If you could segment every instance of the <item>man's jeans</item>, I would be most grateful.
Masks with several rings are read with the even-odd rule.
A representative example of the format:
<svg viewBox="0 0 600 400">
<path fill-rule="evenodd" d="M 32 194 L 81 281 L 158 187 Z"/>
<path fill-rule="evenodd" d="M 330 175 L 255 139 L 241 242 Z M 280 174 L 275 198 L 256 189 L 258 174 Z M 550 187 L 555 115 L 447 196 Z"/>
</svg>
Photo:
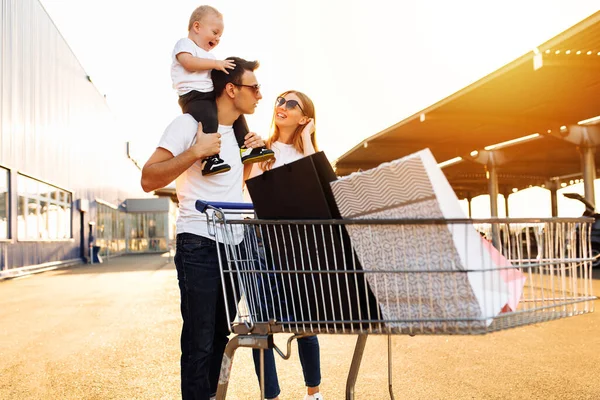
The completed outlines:
<svg viewBox="0 0 600 400">
<path fill-rule="evenodd" d="M 177 234 L 177 245 L 175 259 L 181 297 L 181 311 L 183 322 L 181 338 L 181 387 L 183 400 L 207 400 L 216 393 L 223 352 L 228 341 L 229 325 L 225 309 L 216 244 L 213 240 L 189 233 Z M 229 311 L 231 319 L 235 318 L 236 311 L 230 279 L 225 279 Z"/>
</svg>

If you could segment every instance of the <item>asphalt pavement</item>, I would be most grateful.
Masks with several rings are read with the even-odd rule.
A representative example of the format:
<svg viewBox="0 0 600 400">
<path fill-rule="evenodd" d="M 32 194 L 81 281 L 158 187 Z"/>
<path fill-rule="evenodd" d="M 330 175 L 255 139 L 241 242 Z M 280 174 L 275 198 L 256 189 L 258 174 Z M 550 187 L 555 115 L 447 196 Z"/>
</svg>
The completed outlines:
<svg viewBox="0 0 600 400">
<path fill-rule="evenodd" d="M 174 266 L 168 258 L 157 255 L 116 257 L 101 265 L 79 266 L 0 282 L 0 399 L 179 399 L 179 337 L 181 326 L 177 281 Z M 396 399 L 600 399 L 600 305 L 596 300 L 596 313 L 478 336 L 392 336 L 392 361 L 393 390 Z M 350 335 L 320 335 L 322 366 L 322 392 L 326 400 L 344 399 L 346 381 L 356 338 Z M 369 336 L 356 386 L 356 399 L 388 399 L 387 336 Z M 259 391 L 249 349 L 239 349 L 234 358 L 228 399 L 259 399 Z M 295 344 L 289 361 L 277 360 L 282 389 L 281 400 L 302 399 L 305 391 Z M 283 346 L 287 335 L 276 335 L 276 342 Z M 600 293 L 600 280 L 596 279 L 593 284 L 596 293 Z"/>
</svg>

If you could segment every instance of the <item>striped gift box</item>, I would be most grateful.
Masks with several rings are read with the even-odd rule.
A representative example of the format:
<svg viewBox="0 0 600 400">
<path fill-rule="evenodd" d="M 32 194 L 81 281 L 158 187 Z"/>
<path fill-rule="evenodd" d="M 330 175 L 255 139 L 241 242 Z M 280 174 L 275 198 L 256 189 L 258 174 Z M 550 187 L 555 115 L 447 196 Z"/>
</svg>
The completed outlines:
<svg viewBox="0 0 600 400">
<path fill-rule="evenodd" d="M 352 244 L 364 269 L 368 271 L 409 271 L 402 272 L 366 274 L 369 284 L 381 307 L 384 318 L 392 326 L 404 329 L 423 328 L 434 331 L 440 329 L 461 331 L 488 325 L 507 302 L 507 288 L 497 271 L 488 269 L 494 265 L 488 251 L 483 248 L 481 237 L 471 224 L 455 225 L 412 224 L 374 225 L 347 225 Z M 342 217 L 350 219 L 433 219 L 466 218 L 457 198 L 430 151 L 426 149 L 406 157 L 381 165 L 374 169 L 349 175 L 331 183 L 332 190 Z"/>
</svg>

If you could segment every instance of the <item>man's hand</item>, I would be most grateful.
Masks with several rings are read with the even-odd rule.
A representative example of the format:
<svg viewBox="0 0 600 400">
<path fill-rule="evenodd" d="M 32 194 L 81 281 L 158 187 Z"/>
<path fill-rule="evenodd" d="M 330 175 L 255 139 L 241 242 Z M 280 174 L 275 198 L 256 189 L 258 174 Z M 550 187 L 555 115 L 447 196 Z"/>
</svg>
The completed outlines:
<svg viewBox="0 0 600 400">
<path fill-rule="evenodd" d="M 190 147 L 190 150 L 194 155 L 197 159 L 203 159 L 209 156 L 220 153 L 221 143 L 221 134 L 217 133 L 204 134 L 203 129 L 202 123 L 199 122 L 196 136 L 196 140 L 194 144 Z"/>
<path fill-rule="evenodd" d="M 245 137 L 244 140 L 245 138 L 244 146 L 247 148 L 251 148 L 264 147 L 265 143 L 263 139 L 257 134 L 253 132 L 249 132 Z"/>
<path fill-rule="evenodd" d="M 235 67 L 235 63 L 231 60 L 229 60 L 225 59 L 227 60 L 215 60 L 216 65 L 215 70 L 219 70 L 227 74 L 229 74 L 230 73 L 226 70 L 229 69 L 234 69 Z"/>
</svg>

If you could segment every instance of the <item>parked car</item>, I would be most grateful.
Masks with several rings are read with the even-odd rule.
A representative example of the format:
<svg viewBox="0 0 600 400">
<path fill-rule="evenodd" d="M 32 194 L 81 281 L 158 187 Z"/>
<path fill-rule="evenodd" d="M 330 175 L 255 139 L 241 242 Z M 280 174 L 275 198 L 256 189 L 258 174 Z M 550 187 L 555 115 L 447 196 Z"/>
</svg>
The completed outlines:
<svg viewBox="0 0 600 400">
<path fill-rule="evenodd" d="M 591 241 L 591 253 L 592 257 L 597 257 L 600 253 L 600 214 L 597 213 L 594 206 L 587 200 L 581 195 L 577 193 L 564 193 L 563 195 L 568 198 L 578 200 L 585 205 L 585 210 L 582 216 L 589 217 L 594 219 L 591 229 L 590 237 Z M 600 258 L 596 258 L 593 262 L 593 268 L 600 267 Z"/>
</svg>

